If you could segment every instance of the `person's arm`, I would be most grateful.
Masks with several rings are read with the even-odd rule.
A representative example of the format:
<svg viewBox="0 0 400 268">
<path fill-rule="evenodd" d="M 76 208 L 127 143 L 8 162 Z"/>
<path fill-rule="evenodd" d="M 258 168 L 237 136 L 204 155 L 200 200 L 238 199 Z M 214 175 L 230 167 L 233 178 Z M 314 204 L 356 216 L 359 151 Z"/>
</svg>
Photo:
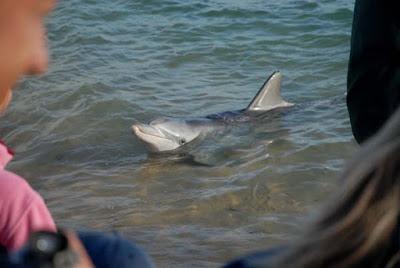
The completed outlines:
<svg viewBox="0 0 400 268">
<path fill-rule="evenodd" d="M 32 189 L 26 181 L 13 173 L 1 169 L 0 174 L 0 243 L 11 251 L 19 249 L 28 240 L 29 236 L 32 232 L 43 230 L 48 231 L 56 231 L 56 227 L 54 222 L 48 209 L 40 195 Z"/>
<path fill-rule="evenodd" d="M 356 0 L 354 14 L 347 85 L 348 87 L 347 102 L 353 133 L 357 141 L 361 143 L 377 132 L 377 131 L 386 121 L 397 108 L 400 102 L 400 5 L 398 0 L 391 0 L 387 1 L 377 0 Z"/>
<path fill-rule="evenodd" d="M 77 233 L 81 243 L 82 243 L 87 253 L 90 257 L 95 267 L 100 268 L 116 267 L 123 268 L 137 267 L 146 268 L 153 268 L 155 267 L 149 255 L 132 242 L 123 237 L 117 233 L 102 233 L 90 231 L 83 231 Z"/>
</svg>

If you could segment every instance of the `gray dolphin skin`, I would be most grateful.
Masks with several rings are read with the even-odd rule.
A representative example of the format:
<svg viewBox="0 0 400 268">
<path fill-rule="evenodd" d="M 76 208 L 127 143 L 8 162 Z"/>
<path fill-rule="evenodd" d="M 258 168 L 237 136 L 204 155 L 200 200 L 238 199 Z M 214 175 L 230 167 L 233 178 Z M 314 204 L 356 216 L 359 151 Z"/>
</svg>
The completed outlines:
<svg viewBox="0 0 400 268">
<path fill-rule="evenodd" d="M 148 124 L 134 123 L 132 127 L 133 132 L 140 141 L 144 143 L 151 152 L 166 152 L 175 150 L 188 143 L 211 132 L 224 127 L 229 121 L 230 123 L 244 114 L 249 115 L 255 113 L 266 112 L 277 108 L 293 106 L 293 104 L 283 100 L 280 93 L 282 74 L 277 70 L 267 79 L 249 105 L 244 109 L 232 112 L 225 112 L 206 116 L 202 118 L 198 118 L 185 120 L 183 119 L 161 118 L 152 121 Z"/>
</svg>

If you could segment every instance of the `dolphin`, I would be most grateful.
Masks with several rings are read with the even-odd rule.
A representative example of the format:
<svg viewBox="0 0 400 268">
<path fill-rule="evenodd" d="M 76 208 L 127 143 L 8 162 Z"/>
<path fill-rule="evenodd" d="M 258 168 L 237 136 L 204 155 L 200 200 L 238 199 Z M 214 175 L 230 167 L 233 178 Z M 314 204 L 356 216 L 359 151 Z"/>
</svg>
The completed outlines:
<svg viewBox="0 0 400 268">
<path fill-rule="evenodd" d="M 186 119 L 164 118 L 159 118 L 152 121 L 148 124 L 143 124 L 139 122 L 135 122 L 132 126 L 133 132 L 140 141 L 144 143 L 151 152 L 169 152 L 177 149 L 213 131 L 223 128 L 227 124 L 231 122 L 244 121 L 251 117 L 252 115 L 282 107 L 288 107 L 295 104 L 284 101 L 281 96 L 280 92 L 282 75 L 279 71 L 275 71 L 264 83 L 248 106 L 244 109 L 209 115 L 201 118 Z"/>
</svg>

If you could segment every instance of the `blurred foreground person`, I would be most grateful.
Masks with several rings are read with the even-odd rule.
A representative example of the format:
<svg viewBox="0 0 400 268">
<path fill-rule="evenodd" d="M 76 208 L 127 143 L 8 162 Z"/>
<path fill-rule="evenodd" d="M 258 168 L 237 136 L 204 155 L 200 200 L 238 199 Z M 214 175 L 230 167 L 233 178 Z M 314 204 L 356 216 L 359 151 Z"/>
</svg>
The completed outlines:
<svg viewBox="0 0 400 268">
<path fill-rule="evenodd" d="M 400 103 L 400 1 L 396 0 L 356 0 L 354 14 L 351 43 L 351 49 L 349 62 L 347 88 L 348 86 L 347 103 L 354 136 L 358 143 L 361 143 L 376 133 L 379 129 L 394 112 Z"/>
<path fill-rule="evenodd" d="M 0 267 L 79 267 L 83 268 L 94 267 L 154 267 L 147 255 L 130 242 L 115 234 L 102 234 L 94 232 L 82 232 L 78 234 L 69 230 L 64 233 L 56 232 L 56 226 L 43 200 L 38 193 L 34 191 L 24 179 L 12 173 L 5 170 L 6 164 L 12 159 L 13 152 L 0 141 Z M 44 18 L 54 8 L 55 0 L 0 0 L 0 110 L 4 111 L 11 99 L 13 86 L 22 74 L 39 74 L 44 72 L 48 65 L 48 54 L 45 30 L 43 23 Z M 20 248 L 25 244 L 24 248 Z"/>
<path fill-rule="evenodd" d="M 55 2 L 47 0 L 0 0 L 0 108 L 3 112 L 11 99 L 12 93 L 11 89 L 22 74 L 31 74 L 40 73 L 46 70 L 48 61 L 45 33 L 43 22 L 44 17 L 52 8 Z M 12 158 L 13 152 L 1 142 L 0 147 L 0 245 L 12 251 L 20 248 L 27 240 L 32 231 L 42 230 L 55 231 L 56 229 L 54 222 L 47 208 L 39 194 L 33 190 L 25 180 L 18 176 L 5 170 L 6 165 Z"/>
<path fill-rule="evenodd" d="M 400 211 L 400 108 L 392 117 L 377 135 L 369 140 L 349 163 L 347 168 L 341 177 L 341 187 L 339 192 L 323 210 L 320 216 L 297 240 L 279 248 L 275 248 L 239 259 L 226 266 L 230 268 L 237 267 L 333 267 L 400 267 L 400 225 L 399 221 Z"/>
</svg>

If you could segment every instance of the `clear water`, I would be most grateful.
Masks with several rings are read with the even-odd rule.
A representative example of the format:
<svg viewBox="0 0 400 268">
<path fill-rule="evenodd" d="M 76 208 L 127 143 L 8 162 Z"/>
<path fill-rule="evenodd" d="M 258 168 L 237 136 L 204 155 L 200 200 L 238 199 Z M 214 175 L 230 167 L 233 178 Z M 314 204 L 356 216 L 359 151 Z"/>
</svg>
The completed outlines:
<svg viewBox="0 0 400 268">
<path fill-rule="evenodd" d="M 231 258 L 288 240 L 299 232 L 304 216 L 311 212 L 335 190 L 337 176 L 357 147 L 352 138 L 345 102 L 346 79 L 353 1 L 310 1 L 284 0 L 278 1 L 198 0 L 145 0 L 127 1 L 70 0 L 61 1 L 48 23 L 52 61 L 50 71 L 43 77 L 24 79 L 15 92 L 12 105 L 2 119 L 2 136 L 18 153 L 9 168 L 25 177 L 45 198 L 58 224 L 62 226 L 103 230 L 119 230 L 142 246 L 153 258 L 159 267 L 217 267 Z M 173 156 L 149 157 L 145 148 L 131 133 L 130 126 L 134 120 L 147 121 L 159 116 L 191 117 L 244 108 L 271 72 L 278 69 L 284 73 L 282 94 L 287 101 L 296 103 L 296 107 L 277 113 L 267 114 L 260 120 L 235 124 L 225 132 L 209 136 L 190 149 L 191 157 Z"/>
</svg>

